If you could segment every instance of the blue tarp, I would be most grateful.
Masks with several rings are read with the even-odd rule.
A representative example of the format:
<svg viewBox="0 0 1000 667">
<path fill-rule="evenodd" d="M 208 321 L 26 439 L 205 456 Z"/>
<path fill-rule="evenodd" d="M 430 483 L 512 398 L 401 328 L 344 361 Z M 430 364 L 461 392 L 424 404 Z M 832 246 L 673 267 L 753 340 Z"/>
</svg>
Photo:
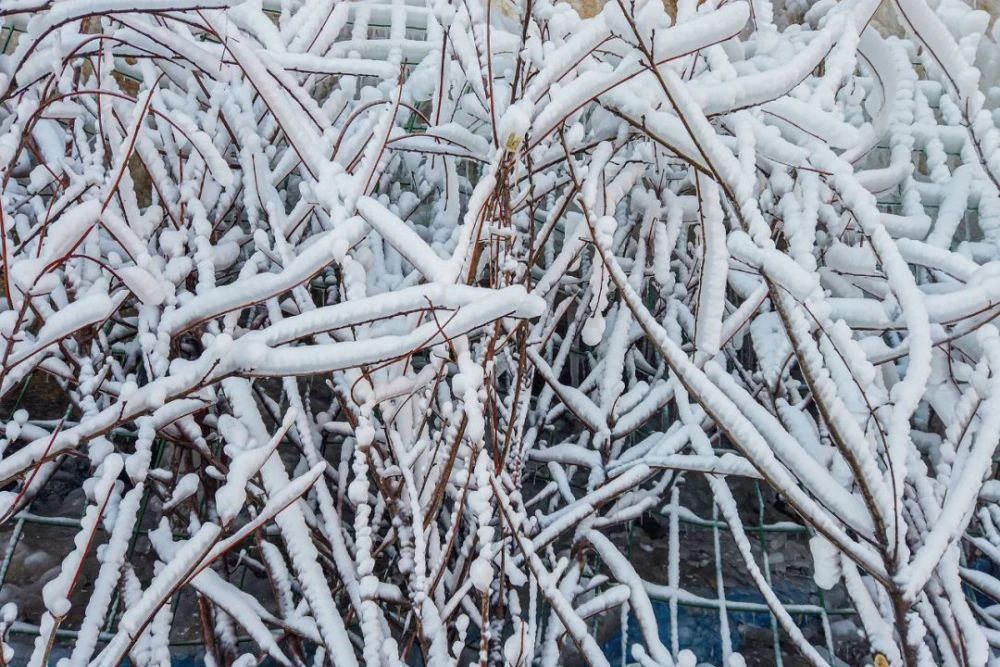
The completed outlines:
<svg viewBox="0 0 1000 667">
<path fill-rule="evenodd" d="M 692 607 L 678 604 L 677 614 L 679 649 L 692 649 L 699 661 L 720 665 L 723 659 L 720 615 L 717 609 Z M 744 650 L 744 634 L 749 625 L 771 633 L 771 615 L 767 612 L 731 611 L 727 614 L 733 651 L 740 652 Z M 618 632 L 603 645 L 603 651 L 613 666 L 632 663 L 631 645 L 644 643 L 634 616 L 629 615 L 626 649 L 627 653 L 623 660 L 622 632 Z M 669 603 L 653 599 L 652 603 L 662 643 L 669 648 L 671 644 L 671 628 Z M 757 589 L 731 589 L 726 591 L 727 600 L 733 602 L 748 602 L 763 603 L 762 599 Z M 775 591 L 784 603 L 809 603 L 809 592 L 804 589 Z M 792 616 L 803 630 L 812 624 L 820 630 L 820 619 L 816 616 Z"/>
</svg>

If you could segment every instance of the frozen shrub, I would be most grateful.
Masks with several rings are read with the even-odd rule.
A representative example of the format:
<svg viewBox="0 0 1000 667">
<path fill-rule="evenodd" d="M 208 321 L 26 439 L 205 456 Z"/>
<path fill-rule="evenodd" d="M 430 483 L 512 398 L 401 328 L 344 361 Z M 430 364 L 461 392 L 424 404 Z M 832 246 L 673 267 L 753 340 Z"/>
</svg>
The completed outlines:
<svg viewBox="0 0 1000 667">
<path fill-rule="evenodd" d="M 250 664 L 267 655 L 282 664 L 560 664 L 569 652 L 592 665 L 608 664 L 589 617 L 613 610 L 631 613 L 641 638 L 628 652 L 641 665 L 694 664 L 656 619 L 648 583 L 624 555 L 614 530 L 668 504 L 679 480 L 704 477 L 746 569 L 790 644 L 812 665 L 834 660 L 805 636 L 757 563 L 731 484 L 741 477 L 761 480 L 809 530 L 818 586 L 845 590 L 877 665 L 986 665 L 1000 645 L 1000 483 L 990 479 L 1000 427 L 1000 266 L 1000 135 L 996 127 L 998 49 L 989 16 L 957 0 L 853 0 L 775 5 L 768 0 L 610 2 L 591 19 L 550 0 L 288 0 L 264 5 L 258 0 L 4 0 L 0 10 L 0 332 L 0 397 L 11 406 L 31 377 L 50 376 L 65 394 L 65 418 L 45 420 L 28 401 L 0 419 L 0 522 L 10 525 L 39 497 L 67 459 L 88 464 L 78 532 L 41 594 L 45 609 L 31 656 L 1 656 L 44 665 L 62 628 L 72 625 L 68 665 L 161 664 L 170 659 L 171 603 L 182 591 L 197 594 L 198 629 L 211 664 Z M 229 575 L 239 561 L 269 582 L 270 596 L 245 593 Z M 95 562 L 93 587 L 81 594 L 79 574 Z M 7 605 L 0 632 L 14 624 L 18 611 Z M 140 527 L 150 557 L 133 551 Z"/>
</svg>

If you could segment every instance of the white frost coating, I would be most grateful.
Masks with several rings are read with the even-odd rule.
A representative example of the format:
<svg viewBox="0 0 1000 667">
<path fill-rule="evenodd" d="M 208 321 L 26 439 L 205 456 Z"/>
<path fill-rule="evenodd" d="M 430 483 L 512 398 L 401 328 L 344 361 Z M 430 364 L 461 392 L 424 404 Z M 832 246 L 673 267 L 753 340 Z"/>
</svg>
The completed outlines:
<svg viewBox="0 0 1000 667">
<path fill-rule="evenodd" d="M 791 97 L 784 97 L 765 104 L 761 106 L 764 113 L 782 121 L 789 127 L 818 139 L 835 148 L 849 148 L 858 142 L 857 130 L 854 126 L 837 120 L 825 114 L 817 114 L 812 106 L 805 102 Z"/>
<path fill-rule="evenodd" d="M 703 243 L 703 254 L 696 326 L 696 343 L 699 349 L 712 357 L 718 352 L 721 340 L 729 257 L 726 245 L 726 236 L 719 189 L 714 181 L 704 180 L 701 184 L 701 208 Z"/>
<path fill-rule="evenodd" d="M 168 501 L 164 504 L 164 508 L 168 509 L 176 506 L 196 493 L 200 485 L 198 475 L 194 473 L 187 473 L 176 482 L 172 493 Z"/>
<path fill-rule="evenodd" d="M 384 361 L 402 356 L 415 349 L 438 343 L 507 316 L 536 317 L 544 305 L 540 298 L 525 293 L 522 287 L 516 286 L 493 292 L 488 299 L 462 306 L 440 324 L 433 320 L 405 335 L 385 336 L 370 341 L 349 341 L 341 343 L 310 346 L 309 353 L 304 355 L 301 348 L 271 348 L 261 345 L 250 345 L 234 350 L 233 363 L 243 367 L 252 375 L 294 375 L 324 372 Z"/>
<path fill-rule="evenodd" d="M 96 650 L 101 629 L 101 620 L 110 604 L 118 583 L 121 569 L 124 562 L 132 531 L 135 525 L 144 489 L 141 485 L 132 488 L 122 499 L 118 507 L 111 536 L 101 555 L 102 566 L 93 587 L 93 592 L 87 604 L 86 610 L 70 660 L 71 665 L 86 664 Z"/>
<path fill-rule="evenodd" d="M 608 538 L 595 531 L 589 531 L 586 538 L 597 550 L 602 560 L 606 564 L 617 579 L 629 587 L 632 611 L 636 616 L 648 650 L 657 664 L 671 667 L 674 663 L 669 651 L 661 642 L 657 633 L 655 619 L 652 606 L 642 582 L 629 562 L 611 542 Z"/>
<path fill-rule="evenodd" d="M 199 297 L 195 297 L 178 309 L 171 311 L 161 324 L 172 336 L 195 323 L 271 297 L 307 280 L 334 260 L 335 253 L 342 253 L 350 242 L 342 236 L 334 232 L 329 232 L 316 239 L 311 239 L 302 253 L 280 273 L 248 277 L 229 285 L 221 286 Z"/>
<path fill-rule="evenodd" d="M 832 544 L 820 536 L 814 536 L 808 541 L 813 560 L 814 578 L 816 585 L 825 590 L 831 590 L 839 581 L 841 577 L 839 552 Z"/>
<path fill-rule="evenodd" d="M 33 252 L 31 259 L 15 263 L 10 267 L 11 283 L 23 292 L 27 293 L 36 289 L 36 281 L 57 262 L 73 251 L 98 221 L 101 207 L 99 201 L 91 200 L 70 209 L 47 225 L 45 237 L 36 257 Z"/>
<path fill-rule="evenodd" d="M 38 332 L 37 337 L 34 341 L 26 341 L 9 351 L 8 364 L 9 372 L 0 382 L 0 391 L 7 391 L 21 380 L 31 369 L 32 365 L 40 363 L 44 354 L 54 344 L 91 325 L 105 321 L 123 301 L 122 296 L 110 297 L 104 292 L 104 286 L 97 286 L 93 291 L 48 317 Z"/>
<path fill-rule="evenodd" d="M 167 602 L 175 587 L 179 586 L 193 570 L 204 558 L 221 533 L 221 529 L 215 524 L 204 524 L 174 555 L 146 590 L 136 604 L 127 609 L 119 622 L 119 630 L 92 664 L 103 666 L 117 665 L 139 633 L 150 621 L 158 609 Z"/>
<path fill-rule="evenodd" d="M 258 473 L 265 462 L 272 454 L 290 427 L 295 417 L 295 409 L 287 411 L 281 426 L 268 443 L 254 447 L 248 443 L 231 440 L 225 449 L 230 458 L 226 482 L 215 493 L 216 508 L 223 525 L 229 525 L 238 513 L 242 510 L 246 500 L 247 488 L 250 479 Z M 225 434 L 238 430 L 238 423 L 234 423 L 227 428 L 226 424 L 221 425 Z"/>
<path fill-rule="evenodd" d="M 278 64 L 288 71 L 344 75 L 367 76 L 377 76 L 383 78 L 391 78 L 397 74 L 399 70 L 388 63 L 377 60 L 366 60 L 358 58 L 344 58 L 322 57 L 304 53 L 271 53 L 271 58 Z"/>
<path fill-rule="evenodd" d="M 925 537 L 923 544 L 900 577 L 908 597 L 915 597 L 931 575 L 931 569 L 943 555 L 946 549 L 960 536 L 971 517 L 974 504 L 1000 440 L 1000 392 L 1000 373 L 1000 351 L 997 347 L 1000 341 L 995 327 L 987 326 L 979 342 L 987 352 L 992 375 L 989 381 L 989 397 L 981 407 L 983 418 L 958 477 L 952 481 L 940 510 L 943 519 L 933 526 Z"/>
<path fill-rule="evenodd" d="M 309 536 L 305 519 L 297 503 L 293 502 L 286 510 L 276 515 L 275 520 L 281 530 L 293 564 L 299 576 L 306 597 L 316 618 L 325 645 L 331 654 L 340 655 L 345 665 L 352 666 L 357 664 L 342 619 L 335 606 L 329 589 L 324 582 L 318 560 L 318 553 Z M 261 440 L 266 432 L 250 393 L 249 383 L 244 380 L 229 379 L 222 383 L 229 398 L 234 404 L 236 414 L 253 438 Z M 261 467 L 260 473 L 269 496 L 276 494 L 289 485 L 288 476 L 277 457 L 272 454 Z"/>
<path fill-rule="evenodd" d="M 240 36 L 233 25 L 226 22 L 221 22 L 213 27 L 218 34 L 233 37 L 225 41 L 225 46 L 239 65 L 248 75 L 281 128 L 285 132 L 299 157 L 313 176 L 318 176 L 326 163 L 320 151 L 323 145 L 319 136 L 309 124 L 300 122 L 297 114 L 289 99 L 278 92 L 280 89 L 269 84 L 271 76 L 258 54 L 254 52 Z"/>
<path fill-rule="evenodd" d="M 507 108 L 499 123 L 498 131 L 502 144 L 506 151 L 514 153 L 518 151 L 531 124 L 531 106 L 523 100 Z"/>
<path fill-rule="evenodd" d="M 818 286 L 816 278 L 805 271 L 788 256 L 775 250 L 769 249 L 762 249 L 756 246 L 747 234 L 737 231 L 730 234 L 728 238 L 729 249 L 736 258 L 761 270 L 767 277 L 776 282 L 799 299 L 807 299 Z"/>
<path fill-rule="evenodd" d="M 283 665 L 291 664 L 280 649 L 261 618 L 271 619 L 270 614 L 248 594 L 227 583 L 214 570 L 204 569 L 190 579 L 190 584 L 203 595 L 210 598 L 246 629 L 254 640 L 273 658 Z M 174 542 L 168 526 L 164 523 L 150 533 L 150 540 L 158 555 L 169 562 L 184 545 Z"/>
<path fill-rule="evenodd" d="M 144 305 L 153 306 L 158 306 L 164 301 L 165 295 L 162 285 L 150 272 L 138 266 L 120 268 L 115 272 Z"/>
<path fill-rule="evenodd" d="M 110 506 L 115 489 L 115 481 L 123 466 L 122 458 L 115 453 L 104 461 L 92 489 L 93 503 L 89 504 L 80 523 L 80 528 L 74 539 L 74 549 L 63 561 L 59 574 L 43 586 L 42 595 L 46 609 L 41 620 L 41 631 L 35 641 L 31 662 L 40 664 L 44 661 L 59 624 L 69 613 L 71 606 L 69 598 L 73 592 L 84 560 L 92 544 L 101 520 L 106 513 L 112 510 Z"/>
<path fill-rule="evenodd" d="M 376 231 L 430 281 L 442 280 L 445 276 L 444 261 L 404 222 L 375 200 L 363 196 L 357 203 L 358 212 Z"/>
</svg>

